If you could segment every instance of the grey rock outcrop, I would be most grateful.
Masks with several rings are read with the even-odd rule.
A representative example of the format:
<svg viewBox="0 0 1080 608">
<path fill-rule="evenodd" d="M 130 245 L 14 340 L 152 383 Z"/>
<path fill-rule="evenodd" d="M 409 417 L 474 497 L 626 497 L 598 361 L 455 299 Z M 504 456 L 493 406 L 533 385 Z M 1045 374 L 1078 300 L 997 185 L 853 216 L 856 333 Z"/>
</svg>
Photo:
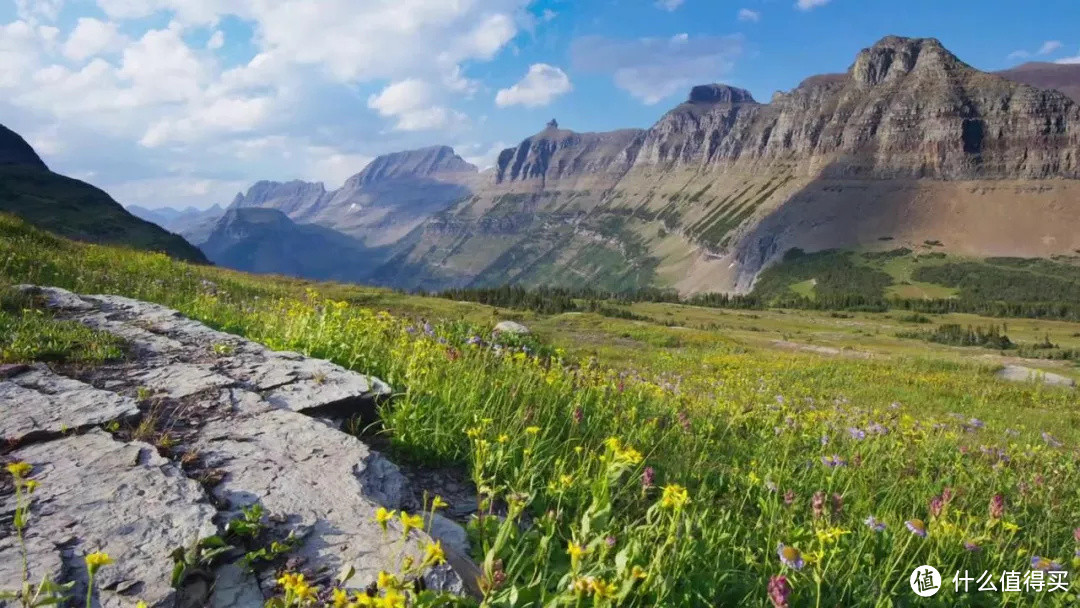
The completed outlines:
<svg viewBox="0 0 1080 608">
<path fill-rule="evenodd" d="M 521 335 L 529 334 L 530 332 L 529 328 L 522 324 L 514 321 L 506 320 L 498 323 L 494 328 L 494 332 L 501 333 Z"/>
<path fill-rule="evenodd" d="M 42 366 L 5 366 L 0 382 L 0 401 L 18 404 L 0 423 L 5 439 L 21 442 L 8 457 L 29 462 L 40 485 L 34 497 L 27 537 L 31 577 L 87 584 L 82 557 L 91 551 L 107 551 L 116 562 L 99 572 L 100 606 L 133 606 L 139 598 L 156 607 L 212 605 L 218 608 L 259 607 L 275 585 L 272 569 L 249 574 L 230 563 L 174 592 L 169 583 L 171 551 L 223 530 L 227 521 L 257 501 L 270 514 L 269 525 L 276 539 L 293 532 L 303 542 L 289 554 L 290 564 L 324 585 L 347 564 L 357 571 L 350 585 L 359 589 L 372 583 L 380 570 L 396 571 L 405 554 L 420 560 L 429 535 L 414 529 L 407 544 L 396 520 L 385 533 L 373 519 L 377 508 L 415 508 L 409 482 L 396 465 L 355 437 L 320 419 L 374 416 L 375 402 L 391 393 L 388 386 L 377 379 L 295 353 L 278 352 L 236 336 L 216 331 L 162 306 L 115 296 L 80 296 L 61 289 L 22 287 L 43 299 L 59 316 L 126 339 L 131 359 L 90 369 L 50 370 Z M 455 563 L 434 568 L 423 576 L 427 587 L 465 593 L 476 568 L 454 552 Z M 0 540 L 0 589 L 18 588 L 21 580 L 20 548 L 10 535 Z M 139 417 L 159 447 L 130 438 L 134 425 L 106 425 L 118 433 L 115 437 L 95 426 Z M 0 497 L 0 512 L 12 512 L 14 496 Z"/>
<path fill-rule="evenodd" d="M 1054 373 L 1017 365 L 1007 365 L 996 373 L 997 377 L 1004 380 L 1016 382 L 1040 382 L 1051 386 L 1076 387 L 1077 383 L 1073 379 Z"/>
</svg>

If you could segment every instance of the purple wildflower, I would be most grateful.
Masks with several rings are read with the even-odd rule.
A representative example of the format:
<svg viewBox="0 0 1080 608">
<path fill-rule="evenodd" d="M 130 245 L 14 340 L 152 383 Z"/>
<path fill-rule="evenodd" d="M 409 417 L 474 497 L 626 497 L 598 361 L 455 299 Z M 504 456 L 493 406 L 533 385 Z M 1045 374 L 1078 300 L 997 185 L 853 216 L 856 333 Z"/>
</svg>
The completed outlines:
<svg viewBox="0 0 1080 608">
<path fill-rule="evenodd" d="M 872 515 L 867 517 L 864 523 L 874 532 L 883 532 L 886 528 L 886 524 L 878 520 Z"/>
<path fill-rule="evenodd" d="M 583 422 L 584 412 L 582 407 L 579 406 L 574 409 L 573 414 L 573 419 L 575 423 L 580 424 Z"/>
<path fill-rule="evenodd" d="M 1078 543 L 1080 543 L 1080 527 L 1075 528 L 1073 534 L 1074 536 L 1074 540 Z"/>
<path fill-rule="evenodd" d="M 929 510 L 933 518 L 934 517 L 939 517 L 941 513 L 944 506 L 944 502 L 940 496 L 936 496 L 932 498 L 929 504 Z"/>
<path fill-rule="evenodd" d="M 655 486 L 655 470 L 650 466 L 645 468 L 642 474 L 641 480 L 641 484 L 643 489 L 649 489 Z"/>
<path fill-rule="evenodd" d="M 832 515 L 837 518 L 842 515 L 844 502 L 843 497 L 840 493 L 834 493 L 831 498 Z"/>
<path fill-rule="evenodd" d="M 825 498 L 825 493 L 822 491 L 818 491 L 813 494 L 812 499 L 812 510 L 814 518 L 817 519 L 821 518 L 824 514 Z"/>
<path fill-rule="evenodd" d="M 922 538 L 927 537 L 928 533 L 925 523 L 919 519 L 905 520 L 905 525 L 910 532 Z"/>
<path fill-rule="evenodd" d="M 1059 571 L 1063 569 L 1062 565 L 1049 559 L 1038 556 L 1033 556 L 1031 559 L 1031 567 L 1036 570 L 1051 571 Z"/>
<path fill-rule="evenodd" d="M 482 341 L 480 337 L 474 335 L 469 338 L 466 343 L 472 346 L 478 346 L 482 344 Z"/>
<path fill-rule="evenodd" d="M 968 425 L 976 429 L 981 429 L 985 427 L 985 423 L 977 418 L 972 418 L 968 421 Z"/>
<path fill-rule="evenodd" d="M 790 506 L 794 504 L 796 496 L 793 490 L 789 489 L 784 493 L 783 499 L 786 506 Z"/>
<path fill-rule="evenodd" d="M 1003 518 L 1005 507 L 1005 499 L 1003 495 L 999 493 L 994 495 L 990 501 L 989 510 L 990 518 L 995 520 Z"/>
<path fill-rule="evenodd" d="M 879 435 L 885 435 L 889 433 L 888 428 L 879 423 L 876 422 L 871 424 L 867 428 L 867 430 L 874 434 Z"/>
<path fill-rule="evenodd" d="M 784 565 L 795 570 L 801 570 L 805 564 L 805 562 L 799 551 L 795 547 L 786 546 L 782 543 L 778 543 L 777 553 L 780 560 Z"/>
<path fill-rule="evenodd" d="M 792 590 L 786 578 L 782 575 L 775 575 L 770 578 L 767 589 L 769 599 L 774 608 L 789 608 L 788 600 Z"/>
<path fill-rule="evenodd" d="M 821 439 L 820 440 L 820 444 L 823 446 L 828 445 L 829 441 L 829 439 L 827 435 L 822 435 Z"/>
<path fill-rule="evenodd" d="M 1063 446 L 1062 442 L 1058 440 L 1047 432 L 1043 431 L 1040 435 L 1046 444 L 1054 448 L 1059 448 Z"/>
<path fill-rule="evenodd" d="M 977 544 L 971 541 L 964 541 L 964 547 L 966 551 L 973 552 L 977 552 L 981 551 L 981 547 Z"/>
<path fill-rule="evenodd" d="M 830 468 L 836 468 L 846 466 L 847 463 L 841 458 L 837 455 L 830 456 L 822 456 L 821 459 L 824 465 Z"/>
<path fill-rule="evenodd" d="M 617 541 L 616 537 L 612 535 L 608 535 L 605 539 L 605 543 L 608 548 L 612 548 L 616 546 Z"/>
<path fill-rule="evenodd" d="M 865 439 L 866 435 L 865 431 L 855 427 L 848 428 L 848 432 L 852 439 L 859 441 Z"/>
</svg>

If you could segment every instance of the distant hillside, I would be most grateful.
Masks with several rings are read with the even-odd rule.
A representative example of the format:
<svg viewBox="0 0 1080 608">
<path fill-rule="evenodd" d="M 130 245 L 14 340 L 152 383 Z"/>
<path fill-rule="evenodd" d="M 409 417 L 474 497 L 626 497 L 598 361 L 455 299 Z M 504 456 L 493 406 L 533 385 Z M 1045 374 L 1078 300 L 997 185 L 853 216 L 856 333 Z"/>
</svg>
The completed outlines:
<svg viewBox="0 0 1080 608">
<path fill-rule="evenodd" d="M 256 273 L 277 274 L 316 279 L 362 282 L 376 262 L 377 254 L 351 237 L 318 225 L 298 225 L 277 209 L 253 208 L 235 208 L 227 211 L 214 227 L 201 248 L 214 263 L 231 268 Z"/>
<path fill-rule="evenodd" d="M 191 206 L 185 209 L 176 209 L 171 207 L 151 209 L 133 205 L 127 207 L 128 211 L 140 218 L 154 223 L 171 232 L 181 235 L 191 244 L 198 246 L 205 242 L 226 210 L 216 204 L 203 210 Z"/>
<path fill-rule="evenodd" d="M 171 233 L 152 223 L 135 217 L 103 191 L 90 184 L 51 172 L 23 138 L 0 125 L 0 211 L 12 213 L 39 227 L 66 237 L 92 242 L 125 245 L 140 249 L 159 251 L 183 260 L 206 263 L 206 257 L 196 248 L 179 236 Z"/>
<path fill-rule="evenodd" d="M 1013 68 L 995 73 L 1015 82 L 1046 89 L 1055 89 L 1067 95 L 1076 101 L 1080 103 L 1080 64 L 1060 64 L 1045 62 L 1029 62 Z"/>
</svg>

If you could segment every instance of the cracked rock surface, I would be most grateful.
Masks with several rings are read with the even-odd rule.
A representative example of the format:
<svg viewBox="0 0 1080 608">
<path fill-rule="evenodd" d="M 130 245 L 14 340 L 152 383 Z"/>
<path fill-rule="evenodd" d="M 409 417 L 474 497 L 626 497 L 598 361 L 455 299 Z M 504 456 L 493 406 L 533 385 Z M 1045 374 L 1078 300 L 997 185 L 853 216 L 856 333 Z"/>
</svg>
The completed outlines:
<svg viewBox="0 0 1080 608">
<path fill-rule="evenodd" d="M 259 607 L 273 588 L 274 566 L 249 575 L 231 562 L 218 567 L 209 588 L 177 594 L 169 585 L 172 550 L 225 530 L 225 524 L 245 506 L 262 503 L 275 538 L 294 532 L 304 541 L 288 555 L 288 563 L 324 585 L 348 564 L 357 570 L 350 587 L 365 588 L 381 570 L 396 571 L 405 553 L 421 559 L 426 535 L 413 530 L 411 542 L 403 544 L 397 521 L 386 534 L 372 519 L 377 508 L 415 508 L 410 482 L 397 466 L 362 441 L 325 422 L 323 418 L 373 417 L 377 400 L 389 396 L 391 388 L 378 379 L 294 353 L 276 351 L 234 335 L 219 332 L 163 306 L 115 296 L 82 296 L 60 289 L 23 286 L 62 317 L 125 339 L 131 358 L 90 369 L 51 369 L 43 365 L 5 367 L 0 375 L 0 434 L 5 442 L 0 460 L 26 460 L 41 485 L 34 495 L 27 535 L 31 579 L 38 582 L 44 574 L 85 587 L 86 571 L 81 558 L 88 552 L 105 551 L 116 561 L 99 572 L 97 606 L 132 606 L 142 599 L 152 606 Z M 0 589 L 16 589 L 21 582 L 22 559 L 10 525 L 16 503 L 10 487 L 0 487 Z M 465 533 L 445 519 L 436 534 L 450 541 L 453 567 L 442 566 L 423 576 L 428 587 L 462 593 L 477 571 L 455 553 Z M 139 418 L 153 432 L 136 435 Z"/>
</svg>

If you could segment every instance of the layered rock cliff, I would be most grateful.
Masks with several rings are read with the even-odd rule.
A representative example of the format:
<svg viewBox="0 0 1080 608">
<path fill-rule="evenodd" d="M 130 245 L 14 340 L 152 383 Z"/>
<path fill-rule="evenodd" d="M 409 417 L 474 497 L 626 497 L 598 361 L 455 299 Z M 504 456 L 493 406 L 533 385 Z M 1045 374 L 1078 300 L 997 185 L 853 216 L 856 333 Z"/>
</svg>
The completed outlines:
<svg viewBox="0 0 1080 608">
<path fill-rule="evenodd" d="M 1080 106 L 1060 91 L 1037 88 L 971 68 L 934 40 L 888 37 L 859 53 L 847 73 L 812 77 L 766 104 L 756 102 L 748 92 L 723 85 L 696 86 L 686 102 L 667 113 L 649 130 L 582 135 L 551 127 L 501 154 L 495 175 L 470 197 L 431 219 L 403 240 L 381 280 L 407 286 L 485 285 L 506 282 L 578 284 L 609 287 L 674 286 L 684 291 L 745 291 L 759 271 L 790 248 L 870 247 L 935 239 L 954 252 L 976 255 L 1046 255 L 1080 249 Z"/>
</svg>

